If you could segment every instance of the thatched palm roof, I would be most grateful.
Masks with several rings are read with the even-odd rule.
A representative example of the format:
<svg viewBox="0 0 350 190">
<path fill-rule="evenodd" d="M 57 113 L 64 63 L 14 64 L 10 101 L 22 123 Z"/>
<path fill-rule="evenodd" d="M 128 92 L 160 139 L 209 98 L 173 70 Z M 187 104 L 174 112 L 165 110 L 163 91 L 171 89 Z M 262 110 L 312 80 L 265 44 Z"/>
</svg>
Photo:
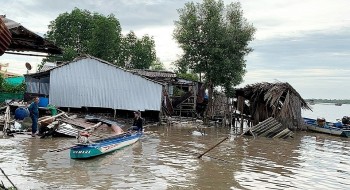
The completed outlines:
<svg viewBox="0 0 350 190">
<path fill-rule="evenodd" d="M 292 129 L 291 125 L 295 126 L 300 127 L 302 122 L 301 109 L 305 109 L 312 110 L 306 102 L 294 88 L 288 83 L 284 83 L 280 82 L 272 83 L 263 82 L 250 85 L 236 90 L 236 95 L 237 97 L 241 96 L 248 100 L 250 105 L 250 112 L 255 124 L 266 119 L 269 117 L 274 117 Z"/>
</svg>

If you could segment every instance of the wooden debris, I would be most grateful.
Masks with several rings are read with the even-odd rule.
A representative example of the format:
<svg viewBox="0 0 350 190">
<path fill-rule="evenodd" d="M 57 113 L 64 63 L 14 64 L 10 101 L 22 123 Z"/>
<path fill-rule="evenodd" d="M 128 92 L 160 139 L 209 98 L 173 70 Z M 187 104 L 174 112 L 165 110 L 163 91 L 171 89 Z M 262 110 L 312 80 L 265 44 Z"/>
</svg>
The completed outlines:
<svg viewBox="0 0 350 190">
<path fill-rule="evenodd" d="M 59 117 L 66 114 L 67 113 L 63 112 L 54 116 L 49 117 L 42 120 L 38 121 L 39 123 L 54 119 L 55 118 Z"/>
<path fill-rule="evenodd" d="M 255 136 L 253 137 L 258 137 L 277 138 L 282 138 L 284 139 L 293 136 L 294 133 L 291 131 L 286 127 L 285 127 L 279 122 L 275 119 L 271 117 L 267 119 L 254 126 L 247 129 L 243 134 L 249 134 Z"/>
<path fill-rule="evenodd" d="M 94 125 L 89 124 L 85 122 L 83 122 L 77 119 L 60 119 L 60 121 L 66 123 L 76 126 L 83 128 L 89 128 L 93 126 Z"/>
<path fill-rule="evenodd" d="M 6 135 L 7 135 L 7 131 L 10 127 L 10 121 L 11 123 L 10 118 L 11 120 L 10 113 L 10 107 L 8 106 L 6 106 L 6 109 L 4 114 L 2 118 L 3 122 L 2 120 L 3 126 L 3 134 Z"/>
</svg>

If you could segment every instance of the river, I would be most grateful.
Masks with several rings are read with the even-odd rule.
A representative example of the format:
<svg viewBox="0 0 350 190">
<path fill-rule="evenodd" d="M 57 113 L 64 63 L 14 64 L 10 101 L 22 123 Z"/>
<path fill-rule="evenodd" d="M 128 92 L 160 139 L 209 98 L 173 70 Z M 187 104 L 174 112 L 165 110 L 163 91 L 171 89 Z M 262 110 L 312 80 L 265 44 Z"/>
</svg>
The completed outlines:
<svg viewBox="0 0 350 190">
<path fill-rule="evenodd" d="M 69 158 L 69 151 L 55 152 L 48 152 L 47 150 L 68 146 L 75 142 L 75 139 L 60 138 L 46 139 L 33 138 L 28 135 L 18 135 L 13 138 L 0 138 L 0 166 L 20 189 L 177 189 L 350 189 L 350 143 L 349 139 L 315 133 L 303 132 L 297 132 L 294 138 L 285 140 L 247 137 L 237 138 L 229 128 L 211 128 L 205 129 L 206 135 L 195 135 L 192 128 L 180 127 L 154 127 L 148 129 L 146 133 L 138 143 L 114 153 L 88 160 L 73 160 Z M 203 151 L 230 133 L 230 138 L 201 159 L 197 159 L 195 154 Z M 0 179 L 8 185 L 6 179 L 1 175 Z M 304 114 L 311 117 L 314 113 L 304 112 Z M 343 109 L 350 108 L 345 106 L 336 108 Z"/>
</svg>

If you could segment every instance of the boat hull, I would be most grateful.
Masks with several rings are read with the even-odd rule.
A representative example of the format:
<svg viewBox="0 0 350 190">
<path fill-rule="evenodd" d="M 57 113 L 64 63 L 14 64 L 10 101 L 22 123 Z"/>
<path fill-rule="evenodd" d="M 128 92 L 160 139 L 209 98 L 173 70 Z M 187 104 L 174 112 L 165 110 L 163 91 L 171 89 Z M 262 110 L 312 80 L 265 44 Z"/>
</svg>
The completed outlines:
<svg viewBox="0 0 350 190">
<path fill-rule="evenodd" d="M 316 124 L 316 120 L 305 118 L 304 117 L 304 121 L 307 127 L 307 129 L 312 131 L 317 132 L 333 135 L 345 137 L 350 137 L 350 130 L 349 128 L 345 128 L 333 127 L 331 123 L 327 122 L 327 124 L 323 127 L 321 127 Z"/>
<path fill-rule="evenodd" d="M 70 149 L 70 157 L 73 159 L 85 159 L 94 157 L 98 156 L 118 150 L 130 145 L 131 145 L 138 141 L 139 139 L 142 135 L 142 133 L 135 133 L 131 134 L 126 134 L 120 137 L 113 138 L 94 143 L 95 144 L 79 145 Z"/>
</svg>

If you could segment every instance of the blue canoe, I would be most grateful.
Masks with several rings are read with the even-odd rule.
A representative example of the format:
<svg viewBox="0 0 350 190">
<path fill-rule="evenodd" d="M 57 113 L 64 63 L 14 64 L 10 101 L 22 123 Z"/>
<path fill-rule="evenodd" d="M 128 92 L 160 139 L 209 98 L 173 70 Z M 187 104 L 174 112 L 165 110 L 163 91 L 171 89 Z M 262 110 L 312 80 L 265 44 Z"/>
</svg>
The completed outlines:
<svg viewBox="0 0 350 190">
<path fill-rule="evenodd" d="M 135 133 L 127 133 L 113 137 L 108 138 L 99 140 L 92 143 L 82 144 L 76 144 L 78 145 L 71 148 L 70 149 L 70 157 L 73 159 L 85 159 L 94 157 L 115 151 L 127 146 L 133 144 L 139 140 L 142 135 L 142 132 L 137 132 Z"/>
<path fill-rule="evenodd" d="M 303 118 L 306 125 L 308 129 L 309 130 L 322 133 L 329 134 L 333 135 L 346 137 L 350 137 L 350 126 L 346 125 L 342 125 L 339 121 L 338 123 L 326 122 L 325 123 L 323 126 L 321 126 L 317 124 L 317 120 L 308 118 Z"/>
</svg>

